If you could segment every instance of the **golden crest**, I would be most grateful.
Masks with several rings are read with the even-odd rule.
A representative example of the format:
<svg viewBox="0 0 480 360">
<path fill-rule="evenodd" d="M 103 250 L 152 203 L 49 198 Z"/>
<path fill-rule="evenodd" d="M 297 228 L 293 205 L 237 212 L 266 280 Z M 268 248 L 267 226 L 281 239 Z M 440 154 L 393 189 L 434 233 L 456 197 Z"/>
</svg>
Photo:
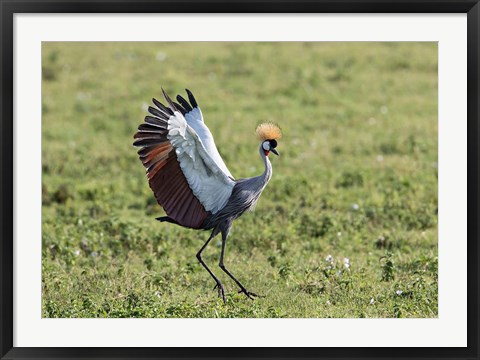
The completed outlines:
<svg viewBox="0 0 480 360">
<path fill-rule="evenodd" d="M 271 140 L 278 139 L 282 137 L 282 133 L 281 130 L 278 125 L 275 124 L 271 122 L 267 122 L 261 124 L 257 126 L 256 131 L 256 135 L 259 141 Z"/>
</svg>

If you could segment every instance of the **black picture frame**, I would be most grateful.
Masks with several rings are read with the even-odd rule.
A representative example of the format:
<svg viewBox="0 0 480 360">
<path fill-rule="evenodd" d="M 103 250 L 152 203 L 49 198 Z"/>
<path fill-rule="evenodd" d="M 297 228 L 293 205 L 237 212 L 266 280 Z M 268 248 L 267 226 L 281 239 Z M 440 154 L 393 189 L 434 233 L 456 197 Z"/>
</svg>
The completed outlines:
<svg viewBox="0 0 480 360">
<path fill-rule="evenodd" d="M 1 258 L 0 289 L 0 355 L 1 359 L 55 359 L 120 358 L 124 359 L 209 358 L 221 357 L 240 358 L 356 358 L 410 358 L 479 359 L 479 276 L 479 211 L 479 125 L 480 77 L 479 73 L 480 21 L 480 0 L 335 0 L 225 1 L 208 0 L 164 1 L 159 0 L 87 1 L 45 0 L 35 1 L 0 0 L 1 22 L 1 74 L 2 94 L 0 101 L 2 118 L 0 122 L 1 146 L 1 200 L 0 227 L 1 231 L 0 250 Z M 15 235 L 13 231 L 13 191 L 15 184 L 13 173 L 14 166 L 13 157 L 13 47 L 14 39 L 13 18 L 15 13 L 300 13 L 467 13 L 468 75 L 468 90 L 467 108 L 468 120 L 468 256 L 468 310 L 468 320 L 467 347 L 463 348 L 264 348 L 229 348 L 227 352 L 217 348 L 25 348 L 13 347 L 13 243 Z"/>
</svg>

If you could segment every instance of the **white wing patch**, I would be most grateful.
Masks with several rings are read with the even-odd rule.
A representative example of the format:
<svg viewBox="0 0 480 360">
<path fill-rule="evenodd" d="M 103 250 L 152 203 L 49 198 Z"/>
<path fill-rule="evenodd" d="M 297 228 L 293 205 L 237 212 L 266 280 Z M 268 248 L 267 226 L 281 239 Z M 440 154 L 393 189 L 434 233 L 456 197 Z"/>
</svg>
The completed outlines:
<svg viewBox="0 0 480 360">
<path fill-rule="evenodd" d="M 189 112 L 184 115 L 188 125 L 194 129 L 201 141 L 205 149 L 212 159 L 223 172 L 229 177 L 233 178 L 222 158 L 219 153 L 215 144 L 213 136 L 208 128 L 205 124 L 203 120 L 203 116 L 201 111 L 199 107 L 195 107 Z"/>
<path fill-rule="evenodd" d="M 186 120 L 180 112 L 175 111 L 168 121 L 168 133 L 167 137 L 175 149 L 178 161 L 188 183 L 193 193 L 204 207 L 206 211 L 210 211 L 214 214 L 223 208 L 226 204 L 231 195 L 235 182 L 228 177 L 230 173 L 223 170 L 214 159 L 204 146 L 201 139 L 195 130 Z"/>
</svg>

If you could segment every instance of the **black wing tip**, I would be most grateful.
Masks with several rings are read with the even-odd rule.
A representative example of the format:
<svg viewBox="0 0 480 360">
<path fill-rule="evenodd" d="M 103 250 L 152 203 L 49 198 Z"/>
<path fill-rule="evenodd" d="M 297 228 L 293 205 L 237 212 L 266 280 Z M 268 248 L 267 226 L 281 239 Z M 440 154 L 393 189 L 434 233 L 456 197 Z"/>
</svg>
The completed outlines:
<svg viewBox="0 0 480 360">
<path fill-rule="evenodd" d="M 189 104 L 187 100 L 180 95 L 177 95 L 176 100 L 177 98 L 177 100 L 185 110 L 186 114 L 187 113 L 193 110 L 192 106 Z"/>
<path fill-rule="evenodd" d="M 164 97 L 170 107 L 173 111 L 178 111 L 175 105 L 171 99 L 162 87 L 161 89 Z"/>
<path fill-rule="evenodd" d="M 198 104 L 193 94 L 189 89 L 185 89 L 186 93 L 187 93 L 190 105 L 187 100 L 180 95 L 175 96 L 178 103 L 174 102 L 162 87 L 161 88 L 162 93 L 165 100 L 173 111 L 180 111 L 183 115 L 191 111 L 195 108 L 198 108 Z M 152 102 L 156 105 L 161 104 L 156 98 L 152 98 Z"/>
<path fill-rule="evenodd" d="M 167 114 L 167 118 L 168 117 L 172 115 L 173 115 L 173 113 L 172 109 L 169 108 L 162 104 L 161 102 L 154 98 L 152 98 L 152 101 L 156 107 L 162 111 L 166 114 Z"/>
<path fill-rule="evenodd" d="M 148 107 L 148 112 L 153 115 L 164 121 L 168 121 L 170 114 L 167 114 L 151 106 Z"/>
<path fill-rule="evenodd" d="M 192 93 L 189 89 L 185 89 L 187 93 L 188 97 L 193 108 L 198 107 L 198 104 L 195 98 Z"/>
<path fill-rule="evenodd" d="M 178 110 L 179 111 L 183 114 L 181 115 L 185 115 L 188 111 L 186 111 L 186 109 L 179 104 L 175 102 L 173 102 L 173 103 Z"/>
</svg>

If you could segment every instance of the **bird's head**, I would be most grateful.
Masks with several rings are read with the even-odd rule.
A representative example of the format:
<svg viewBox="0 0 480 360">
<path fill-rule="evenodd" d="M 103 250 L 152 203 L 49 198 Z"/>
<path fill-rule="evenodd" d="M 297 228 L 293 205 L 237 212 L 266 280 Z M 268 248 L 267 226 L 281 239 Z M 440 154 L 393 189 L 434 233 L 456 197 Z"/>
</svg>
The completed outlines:
<svg viewBox="0 0 480 360">
<path fill-rule="evenodd" d="M 275 148 L 277 147 L 277 139 L 279 139 L 283 136 L 281 130 L 278 125 L 270 122 L 266 122 L 268 123 L 263 123 L 257 126 L 256 130 L 256 134 L 259 141 L 261 141 L 261 147 L 267 157 L 271 151 L 278 156 L 279 154 Z"/>
</svg>

